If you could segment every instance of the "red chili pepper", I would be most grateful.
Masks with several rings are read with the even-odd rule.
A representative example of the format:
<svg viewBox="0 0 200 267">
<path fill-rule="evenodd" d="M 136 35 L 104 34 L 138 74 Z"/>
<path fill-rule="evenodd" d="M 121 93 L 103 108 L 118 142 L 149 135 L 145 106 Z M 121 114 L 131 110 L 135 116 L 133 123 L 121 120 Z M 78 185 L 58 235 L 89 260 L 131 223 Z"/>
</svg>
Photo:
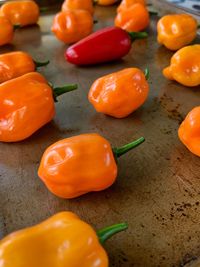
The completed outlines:
<svg viewBox="0 0 200 267">
<path fill-rule="evenodd" d="M 68 48 L 65 55 L 68 62 L 78 65 L 88 65 L 111 61 L 119 59 L 125 56 L 130 51 L 132 42 L 137 39 L 142 39 L 147 37 L 147 32 L 127 32 L 121 28 L 115 27 L 107 27 L 96 32 L 92 34 L 73 45 Z"/>
</svg>

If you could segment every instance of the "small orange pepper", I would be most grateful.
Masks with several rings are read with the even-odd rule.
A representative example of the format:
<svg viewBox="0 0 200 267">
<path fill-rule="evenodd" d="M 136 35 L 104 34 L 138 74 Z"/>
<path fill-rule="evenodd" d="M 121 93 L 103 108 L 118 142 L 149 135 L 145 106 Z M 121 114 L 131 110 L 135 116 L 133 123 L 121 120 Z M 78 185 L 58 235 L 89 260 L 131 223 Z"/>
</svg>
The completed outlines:
<svg viewBox="0 0 200 267">
<path fill-rule="evenodd" d="M 115 159 L 119 157 L 140 144 L 145 141 L 143 137 L 142 137 L 135 141 L 120 148 L 116 148 L 112 149 L 108 141 L 99 135 L 90 133 L 91 134 L 83 134 L 58 141 L 49 147 L 44 153 L 42 157 L 38 172 L 39 176 L 51 192 L 56 195 L 63 198 L 74 198 L 92 191 L 100 191 L 105 189 L 112 185 L 115 182 L 117 174 L 117 165 Z"/>
<path fill-rule="evenodd" d="M 92 16 L 94 12 L 93 1 L 91 0 L 65 0 L 62 6 L 62 11 L 72 10 L 76 10 L 79 9 L 88 11 Z"/>
<path fill-rule="evenodd" d="M 13 39 L 14 35 L 14 29 L 12 24 L 6 17 L 2 16 L 0 16 L 0 46 L 11 43 Z"/>
<path fill-rule="evenodd" d="M 123 10 L 129 9 L 130 7 L 137 3 L 139 3 L 145 6 L 146 6 L 146 1 L 144 0 L 122 0 L 120 4 L 117 9 L 117 12 L 121 12 Z"/>
<path fill-rule="evenodd" d="M 180 49 L 172 56 L 170 66 L 166 68 L 163 70 L 163 74 L 167 79 L 174 80 L 185 86 L 192 87 L 200 85 L 200 45 L 192 45 Z"/>
<path fill-rule="evenodd" d="M 158 35 L 157 39 L 159 43 L 164 45 L 166 47 L 171 50 L 177 50 L 187 45 L 192 42 L 195 38 L 197 33 L 197 29 L 198 25 L 196 19 L 190 15 L 186 14 L 170 14 L 172 15 L 167 15 L 163 17 L 158 21 L 157 28 Z"/>
<path fill-rule="evenodd" d="M 51 29 L 59 40 L 60 40 L 67 44 L 75 43 L 75 42 L 79 41 L 90 34 L 91 34 L 93 27 L 93 19 L 91 15 L 88 11 L 84 10 L 66 10 L 68 11 L 58 13 L 55 17 L 53 23 L 53 25 Z"/>
<path fill-rule="evenodd" d="M 89 101 L 93 105 L 97 112 L 100 112 L 112 116 L 116 118 L 123 118 L 127 116 L 140 107 L 144 103 L 148 96 L 149 87 L 144 74 L 142 71 L 136 68 L 129 68 L 104 76 L 100 78 L 95 81 L 90 89 L 88 96 Z"/>
<path fill-rule="evenodd" d="M 27 26 L 28 25 L 36 24 L 39 18 L 40 11 L 38 6 L 34 1 L 28 0 L 23 0 L 19 1 L 18 0 L 14 1 L 8 1 L 0 7 L 0 14 L 3 15 L 9 19 L 13 25 Z"/>
<path fill-rule="evenodd" d="M 37 62 L 33 60 L 31 56 L 27 53 L 20 51 L 15 51 L 17 52 L 13 52 L 2 54 L 0 56 L 0 83 L 4 82 L 17 77 L 21 76 L 26 73 L 33 72 L 39 67 L 47 65 L 50 61 L 42 62 Z"/>
<path fill-rule="evenodd" d="M 200 157 L 200 106 L 197 106 L 189 112 L 185 119 L 180 126 L 178 132 L 179 137 L 183 144 L 194 154 Z"/>
<path fill-rule="evenodd" d="M 126 230 L 129 226 L 125 223 L 121 223 L 109 226 L 95 232 L 95 231 L 90 225 L 83 221 L 75 214 L 71 212 L 66 211 L 64 212 L 60 212 L 40 223 L 34 226 L 23 229 L 10 234 L 0 241 L 0 257 L 1 267 L 108 267 L 109 261 L 107 254 L 102 245 L 110 238 L 117 233 Z"/>
<path fill-rule="evenodd" d="M 95 1 L 98 5 L 107 6 L 112 5 L 118 2 L 120 0 L 97 0 Z"/>
<path fill-rule="evenodd" d="M 49 122 L 54 117 L 55 111 L 54 100 L 56 100 L 56 97 L 66 92 L 76 89 L 78 87 L 75 85 L 69 85 L 64 87 L 52 89 L 44 77 L 40 74 L 36 72 L 32 72 L 19 77 L 0 84 L 0 141 L 7 142 L 14 142 L 24 140 L 30 136 L 40 128 Z"/>
<path fill-rule="evenodd" d="M 150 21 L 149 14 L 149 13 L 146 7 L 140 3 L 137 3 L 129 7 L 128 9 L 123 9 L 119 12 L 117 14 L 115 18 L 115 26 L 119 27 L 129 32 L 135 31 L 136 32 L 143 30 L 148 26 Z"/>
</svg>

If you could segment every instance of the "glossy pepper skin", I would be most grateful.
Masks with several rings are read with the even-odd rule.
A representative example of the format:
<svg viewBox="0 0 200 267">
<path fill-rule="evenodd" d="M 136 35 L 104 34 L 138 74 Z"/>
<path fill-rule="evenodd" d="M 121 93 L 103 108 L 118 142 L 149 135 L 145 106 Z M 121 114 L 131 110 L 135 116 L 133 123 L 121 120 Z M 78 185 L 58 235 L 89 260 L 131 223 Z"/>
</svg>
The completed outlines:
<svg viewBox="0 0 200 267">
<path fill-rule="evenodd" d="M 147 9 L 143 4 L 137 3 L 127 8 L 129 9 L 123 9 L 117 13 L 117 14 L 115 18 L 115 26 L 131 32 L 132 31 L 137 32 L 143 30 L 148 27 L 150 20 L 149 13 Z"/>
<path fill-rule="evenodd" d="M 62 11 L 72 10 L 76 10 L 79 9 L 88 11 L 92 16 L 94 12 L 93 1 L 91 0 L 65 0 L 62 6 Z"/>
<path fill-rule="evenodd" d="M 53 194 L 62 198 L 74 198 L 92 191 L 100 191 L 105 189 L 112 185 L 115 182 L 117 174 L 117 165 L 115 159 L 138 145 L 144 141 L 143 137 L 121 148 L 112 150 L 112 149 L 108 141 L 104 138 L 97 134 L 81 134 L 81 135 L 68 138 L 59 141 L 47 148 L 42 157 L 38 172 L 38 175 Z"/>
<path fill-rule="evenodd" d="M 135 4 L 138 3 L 143 4 L 141 5 L 146 6 L 146 1 L 144 0 L 122 0 L 120 4 L 117 9 L 117 11 L 118 13 L 122 11 L 122 10 L 126 10 L 128 9 Z"/>
<path fill-rule="evenodd" d="M 8 1 L 0 7 L 0 15 L 3 15 L 9 19 L 13 25 L 27 26 L 28 25 L 36 24 L 39 18 L 40 11 L 38 5 L 34 2 L 36 1 L 26 0 L 16 1 Z"/>
<path fill-rule="evenodd" d="M 164 45 L 166 47 L 171 50 L 177 50 L 191 43 L 195 38 L 197 33 L 197 29 L 198 25 L 196 19 L 191 16 L 192 15 L 184 14 L 170 14 L 172 15 L 167 15 L 163 17 L 158 21 L 157 28 L 158 35 L 157 39 L 159 43 Z"/>
<path fill-rule="evenodd" d="M 83 39 L 77 43 L 69 47 L 66 51 L 65 57 L 67 61 L 73 64 L 80 65 L 89 65 L 102 63 L 111 61 L 119 59 L 123 57 L 128 54 L 131 48 L 132 43 L 135 39 L 139 39 L 146 38 L 147 34 L 146 32 L 134 33 L 135 32 L 129 33 L 117 27 L 107 27 L 96 32 Z"/>
<path fill-rule="evenodd" d="M 24 74 L 35 71 L 37 67 L 48 65 L 49 61 L 43 62 L 35 62 L 29 54 L 21 51 L 16 51 L 18 52 L 13 52 L 2 54 L 0 56 L 0 83 L 4 82 L 9 80 L 23 75 Z"/>
<path fill-rule="evenodd" d="M 12 24 L 6 17 L 2 16 L 0 16 L 0 46 L 8 44 L 12 42 L 14 35 L 14 29 Z"/>
<path fill-rule="evenodd" d="M 67 44 L 75 43 L 76 42 L 91 34 L 91 33 L 93 29 L 93 18 L 91 14 L 86 10 L 66 10 L 68 11 L 58 13 L 55 17 L 53 22 L 52 31 L 56 36 L 59 40 Z"/>
<path fill-rule="evenodd" d="M 179 137 L 182 143 L 194 154 L 200 157 L 200 106 L 197 106 L 189 112 L 185 119 L 180 126 L 178 132 Z"/>
<path fill-rule="evenodd" d="M 96 1 L 95 1 L 98 5 L 107 6 L 112 5 L 118 2 L 118 0 L 98 0 Z"/>
<path fill-rule="evenodd" d="M 173 55 L 171 59 L 170 66 L 166 68 L 163 70 L 163 74 L 167 79 L 174 80 L 185 86 L 192 87 L 200 85 L 200 45 L 192 45 L 180 49 Z"/>
<path fill-rule="evenodd" d="M 127 229 L 127 224 L 123 223 L 111 226 L 101 230 L 96 233 L 90 225 L 80 219 L 76 214 L 67 211 L 58 213 L 37 225 L 24 229 L 20 230 L 9 235 L 0 241 L 0 257 L 1 267 L 67 267 L 65 266 L 74 267 L 108 267 L 108 257 L 106 252 L 102 246 L 103 243 L 114 234 Z"/>
<path fill-rule="evenodd" d="M 89 101 L 93 105 L 97 112 L 100 112 L 112 116 L 116 118 L 123 118 L 129 115 L 143 104 L 148 97 L 149 87 L 144 74 L 140 69 L 134 68 L 129 68 L 110 74 L 100 78 L 95 81 L 90 89 L 88 96 Z"/>
<path fill-rule="evenodd" d="M 5 142 L 15 142 L 23 140 L 29 137 L 40 128 L 46 124 L 51 121 L 55 114 L 54 97 L 58 96 L 60 91 L 58 90 L 61 88 L 55 88 L 54 92 L 44 77 L 40 74 L 36 72 L 32 72 L 19 77 L 0 84 L 0 141 Z M 72 86 L 72 88 L 68 87 L 69 91 L 76 88 L 76 86 Z M 67 93 L 67 87 L 66 90 Z"/>
</svg>

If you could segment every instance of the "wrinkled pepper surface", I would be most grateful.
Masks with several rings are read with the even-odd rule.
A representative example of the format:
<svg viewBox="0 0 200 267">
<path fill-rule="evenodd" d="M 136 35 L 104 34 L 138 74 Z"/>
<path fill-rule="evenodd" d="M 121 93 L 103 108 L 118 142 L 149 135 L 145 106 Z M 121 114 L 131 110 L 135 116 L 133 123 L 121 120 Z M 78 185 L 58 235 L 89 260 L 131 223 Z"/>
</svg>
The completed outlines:
<svg viewBox="0 0 200 267">
<path fill-rule="evenodd" d="M 130 6 L 129 8 L 125 9 L 121 9 L 117 14 L 115 18 L 115 26 L 119 27 L 129 32 L 133 31 L 136 32 L 143 30 L 148 27 L 150 20 L 149 13 L 147 9 L 144 5 L 140 3 L 136 3 L 136 4 Z"/>
<path fill-rule="evenodd" d="M 178 132 L 179 137 L 183 144 L 194 154 L 200 157 L 200 106 L 197 106 L 189 112 L 185 119 L 180 126 Z"/>
<path fill-rule="evenodd" d="M 122 10 L 126 10 L 130 8 L 132 6 L 137 3 L 139 3 L 145 6 L 146 6 L 146 1 L 144 0 L 122 0 L 120 4 L 117 9 L 117 11 L 118 13 L 122 11 Z"/>
<path fill-rule="evenodd" d="M 37 62 L 33 60 L 31 56 L 27 53 L 20 51 L 15 51 L 17 52 L 13 52 L 2 54 L 0 56 L 0 83 L 4 82 L 17 77 L 21 76 L 26 73 L 33 72 L 39 67 L 47 65 L 50 61 L 42 62 Z"/>
<path fill-rule="evenodd" d="M 66 10 L 68 11 L 58 13 L 54 18 L 53 24 L 51 29 L 52 31 L 56 36 L 59 40 L 67 44 L 75 43 L 76 42 L 91 34 L 91 33 L 93 29 L 93 18 L 91 14 L 86 10 Z"/>
<path fill-rule="evenodd" d="M 65 0 L 62 6 L 62 11 L 73 10 L 81 9 L 82 10 L 87 10 L 92 16 L 94 12 L 93 1 L 91 0 Z"/>
<path fill-rule="evenodd" d="M 167 15 L 163 17 L 158 21 L 157 28 L 158 35 L 157 39 L 159 43 L 164 45 L 166 47 L 171 50 L 177 50 L 191 43 L 195 38 L 197 34 L 197 29 L 198 25 L 196 19 L 191 16 L 192 15 L 184 14 L 170 14 L 172 15 Z"/>
<path fill-rule="evenodd" d="M 0 9 L 0 15 L 4 15 L 6 18 L 10 20 L 13 25 L 27 26 L 28 25 L 36 24 L 39 18 L 40 11 L 38 6 L 35 1 L 27 0 L 23 0 L 19 1 L 18 0 L 14 1 L 5 1 L 7 2 L 3 4 Z"/>
<path fill-rule="evenodd" d="M 148 96 L 149 88 L 146 78 L 144 74 L 140 69 L 134 68 L 129 68 L 104 76 L 96 80 L 93 84 L 89 92 L 88 96 L 89 102 L 93 105 L 97 112 L 100 112 L 112 116 L 116 118 L 123 118 L 129 115 L 143 104 L 146 100 Z"/>
<path fill-rule="evenodd" d="M 1 267 L 80 267 L 108 267 L 108 257 L 106 252 L 102 246 L 106 240 L 115 234 L 128 228 L 126 223 L 117 224 L 103 229 L 96 232 L 93 229 L 90 225 L 83 221 L 75 214 L 71 212 L 60 212 L 37 225 L 24 229 L 20 230 L 9 235 L 0 241 L 0 257 Z"/>
<path fill-rule="evenodd" d="M 144 142 L 144 138 L 142 137 L 135 141 L 120 148 L 116 148 L 112 149 L 109 142 L 104 138 L 97 134 L 81 134 L 81 135 L 68 138 L 59 141 L 50 146 L 44 153 L 42 157 L 38 172 L 39 176 L 51 192 L 56 195 L 63 198 L 74 198 L 92 191 L 100 191 L 105 189 L 112 185 L 115 181 L 117 176 L 117 168 L 116 159 L 133 148 Z"/>
<path fill-rule="evenodd" d="M 2 16 L 0 16 L 0 46 L 8 44 L 12 42 L 14 35 L 14 29 L 12 24 L 6 17 Z"/>
<path fill-rule="evenodd" d="M 97 5 L 107 6 L 112 5 L 118 2 L 118 0 L 96 0 L 95 3 L 99 4 Z"/>
<path fill-rule="evenodd" d="M 129 33 L 117 27 L 109 27 L 99 30 L 71 46 L 66 50 L 66 57 L 67 61 L 73 64 L 80 65 L 87 65 L 96 64 L 104 62 L 107 62 L 119 59 L 123 57 L 128 54 L 131 48 L 132 42 L 137 39 L 145 38 L 148 36 L 146 32 L 131 32 Z"/>
<path fill-rule="evenodd" d="M 200 85 L 200 45 L 192 45 L 180 49 L 173 55 L 171 59 L 170 66 L 166 68 L 163 70 L 163 74 L 167 79 L 174 80 L 185 86 L 192 87 Z"/>
<path fill-rule="evenodd" d="M 60 88 L 54 88 L 53 90 L 44 77 L 40 74 L 36 72 L 32 72 L 19 77 L 0 84 L 0 141 L 7 142 L 14 142 L 24 140 L 30 136 L 40 128 L 49 122 L 53 118 L 55 113 L 55 109 L 54 100 L 56 100 L 56 97 L 66 92 L 76 89 L 78 85 L 70 85 Z"/>
</svg>

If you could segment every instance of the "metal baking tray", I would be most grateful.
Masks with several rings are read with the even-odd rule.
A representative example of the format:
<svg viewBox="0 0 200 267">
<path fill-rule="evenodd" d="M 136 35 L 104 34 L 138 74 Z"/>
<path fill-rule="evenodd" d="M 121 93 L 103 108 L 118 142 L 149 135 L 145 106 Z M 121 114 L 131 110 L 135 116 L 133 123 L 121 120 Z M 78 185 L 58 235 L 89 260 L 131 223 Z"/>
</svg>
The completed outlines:
<svg viewBox="0 0 200 267">
<path fill-rule="evenodd" d="M 129 225 L 129 229 L 125 232 L 118 234 L 107 242 L 105 246 L 110 258 L 110 266 L 119 267 L 173 267 L 182 266 L 200 255 L 200 232 L 199 228 L 200 214 L 200 159 L 189 152 L 178 139 L 177 132 L 179 125 L 188 112 L 195 106 L 200 104 L 200 88 L 187 88 L 175 82 L 166 80 L 162 75 L 162 69 L 167 66 L 173 53 L 158 44 L 156 40 L 156 30 L 157 16 L 152 16 L 148 39 L 134 42 L 131 51 L 126 57 L 119 61 L 100 65 L 82 68 L 68 64 L 64 59 L 65 45 L 58 41 L 50 31 L 53 15 L 46 14 L 41 17 L 38 25 L 17 30 L 12 44 L 1 48 L 0 53 L 16 50 L 23 50 L 29 52 L 36 60 L 50 59 L 50 65 L 40 71 L 50 81 L 56 85 L 73 82 L 79 84 L 79 89 L 59 98 L 56 108 L 57 112 L 54 120 L 25 141 L 11 144 L 0 143 L 0 238 L 13 231 L 35 224 L 60 211 L 69 210 L 74 212 L 97 229 L 110 224 L 126 221 Z M 37 171 L 40 159 L 45 149 L 54 142 L 60 139 L 88 132 L 97 132 L 109 140 L 113 146 L 119 146 L 141 136 L 146 137 L 146 142 L 128 154 L 120 158 L 118 179 L 115 184 L 107 190 L 97 193 L 90 193 L 72 200 L 62 200 L 51 194 L 37 176 Z M 127 67 L 138 67 L 142 69 L 150 68 L 150 94 L 148 99 L 142 107 L 125 119 L 116 119 L 97 113 L 89 103 L 87 99 L 88 90 L 96 78 Z M 99 21 L 95 26 L 95 30 L 113 24 L 116 7 L 96 7 L 95 18 Z M 199 44 L 200 39 L 194 41 Z"/>
</svg>

